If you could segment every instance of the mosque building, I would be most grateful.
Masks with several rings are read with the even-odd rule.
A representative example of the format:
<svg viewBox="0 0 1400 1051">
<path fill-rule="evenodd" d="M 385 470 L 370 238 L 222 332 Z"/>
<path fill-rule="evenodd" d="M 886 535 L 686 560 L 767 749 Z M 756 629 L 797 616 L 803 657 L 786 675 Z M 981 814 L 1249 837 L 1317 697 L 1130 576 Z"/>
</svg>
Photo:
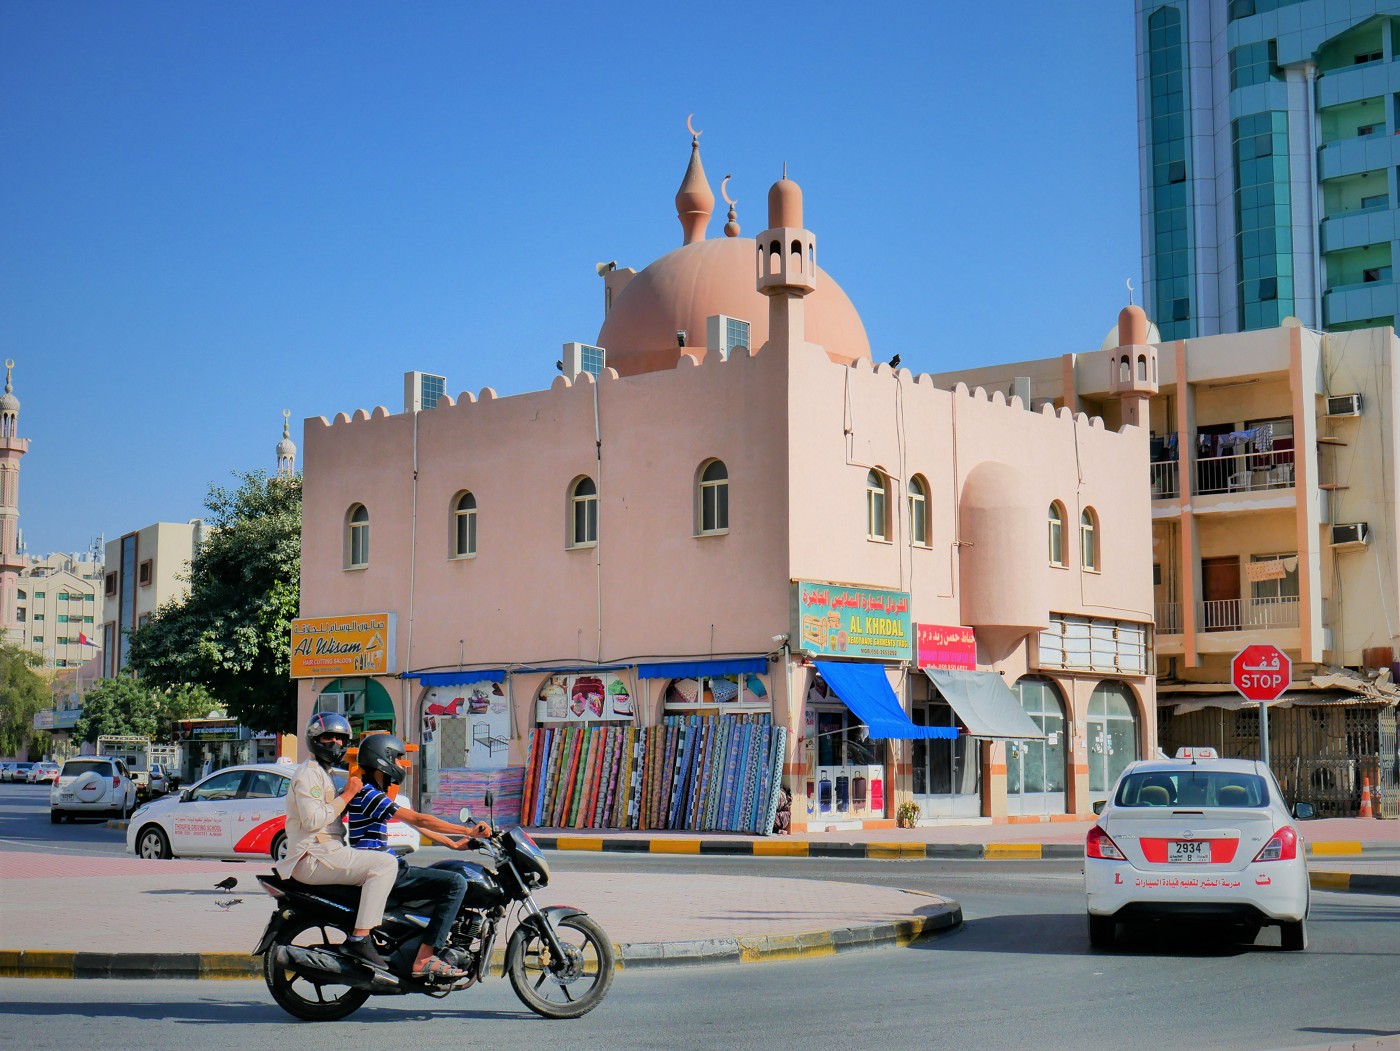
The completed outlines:
<svg viewBox="0 0 1400 1051">
<path fill-rule="evenodd" d="M 639 271 L 601 263 L 606 312 L 595 344 L 568 343 L 549 389 L 500 398 L 490 387 L 399 413 L 380 407 L 305 421 L 301 613 L 291 639 L 302 723 L 316 710 L 344 711 L 357 730 L 392 729 L 415 750 L 409 798 L 445 815 L 493 790 L 498 818 L 537 826 L 770 830 L 781 786 L 791 794 L 793 830 L 891 826 L 917 802 L 922 821 L 971 817 L 1034 820 L 1091 813 L 1127 761 L 1156 752 L 1150 495 L 1136 480 L 1149 457 L 1141 412 L 1156 389 L 1156 358 L 1137 307 L 1120 315 L 1125 357 L 1137 363 L 1113 381 L 1122 425 L 961 386 L 949 391 L 873 352 L 857 309 L 819 262 L 800 187 L 785 175 L 769 189 L 767 229 L 743 238 L 733 202 L 721 237 L 706 237 L 715 204 L 695 135 L 676 203 L 683 244 Z"/>
</svg>

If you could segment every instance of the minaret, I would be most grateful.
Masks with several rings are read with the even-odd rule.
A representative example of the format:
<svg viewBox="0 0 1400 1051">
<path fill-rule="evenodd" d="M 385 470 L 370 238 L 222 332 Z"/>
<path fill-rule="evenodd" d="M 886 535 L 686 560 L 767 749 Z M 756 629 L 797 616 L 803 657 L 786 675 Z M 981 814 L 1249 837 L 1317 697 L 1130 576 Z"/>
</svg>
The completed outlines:
<svg viewBox="0 0 1400 1051">
<path fill-rule="evenodd" d="M 1122 402 L 1122 422 L 1142 429 L 1145 435 L 1149 426 L 1148 406 L 1151 398 L 1159 392 L 1157 348 L 1147 343 L 1148 320 L 1142 308 L 1131 304 L 1120 311 L 1118 325 L 1119 347 L 1111 353 L 1109 394 Z"/>
<path fill-rule="evenodd" d="M 290 410 L 283 409 L 284 423 L 283 435 L 276 448 L 276 477 L 286 479 L 294 477 L 295 469 L 296 446 L 290 438 L 289 427 Z"/>
<path fill-rule="evenodd" d="M 783 177 L 771 187 L 768 196 L 769 228 L 757 235 L 757 291 L 769 297 L 769 341 L 775 345 L 781 343 L 793 348 L 805 344 L 805 305 L 802 299 L 816 289 L 815 235 L 803 227 L 803 197 L 799 185 L 788 179 L 785 170 Z"/>
<path fill-rule="evenodd" d="M 698 139 L 701 132 L 696 132 L 687 117 L 687 127 L 692 133 L 691 155 L 683 181 L 675 197 L 677 212 L 683 231 L 683 246 L 705 240 L 707 227 L 714 207 L 714 196 L 705 176 L 698 147 Z"/>
<path fill-rule="evenodd" d="M 12 373 L 15 362 L 7 359 L 4 393 L 0 395 L 0 634 L 9 639 L 17 631 L 16 606 L 19 574 L 24 565 L 24 559 L 19 548 L 19 478 L 20 460 L 29 449 L 29 440 L 18 436 L 19 399 L 13 394 Z"/>
</svg>

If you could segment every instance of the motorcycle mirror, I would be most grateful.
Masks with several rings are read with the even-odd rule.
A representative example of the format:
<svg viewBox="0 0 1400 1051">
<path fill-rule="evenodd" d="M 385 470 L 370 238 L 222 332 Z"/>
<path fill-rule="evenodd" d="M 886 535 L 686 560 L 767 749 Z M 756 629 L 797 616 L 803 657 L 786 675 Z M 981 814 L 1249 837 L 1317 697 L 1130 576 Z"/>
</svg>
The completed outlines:
<svg viewBox="0 0 1400 1051">
<path fill-rule="evenodd" d="M 466 807 L 462 807 L 458 812 L 459 824 L 471 824 L 473 820 L 472 814 L 470 808 Z"/>
<path fill-rule="evenodd" d="M 493 810 L 494 802 L 494 797 L 492 791 L 488 789 L 484 794 L 483 801 L 488 811 Z"/>
</svg>

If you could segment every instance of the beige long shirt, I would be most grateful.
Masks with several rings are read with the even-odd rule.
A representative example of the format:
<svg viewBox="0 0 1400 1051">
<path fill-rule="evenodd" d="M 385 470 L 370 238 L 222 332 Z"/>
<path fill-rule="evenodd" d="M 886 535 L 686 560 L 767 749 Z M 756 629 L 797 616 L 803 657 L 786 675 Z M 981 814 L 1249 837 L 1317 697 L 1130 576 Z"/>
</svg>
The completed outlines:
<svg viewBox="0 0 1400 1051">
<path fill-rule="evenodd" d="M 286 800 L 287 819 L 285 831 L 288 843 L 286 858 L 276 866 L 277 873 L 287 879 L 302 858 L 308 856 L 324 858 L 345 847 L 344 838 L 345 832 L 341 817 L 345 808 L 340 805 L 334 783 L 329 773 L 313 758 L 298 766 L 292 777 Z"/>
</svg>

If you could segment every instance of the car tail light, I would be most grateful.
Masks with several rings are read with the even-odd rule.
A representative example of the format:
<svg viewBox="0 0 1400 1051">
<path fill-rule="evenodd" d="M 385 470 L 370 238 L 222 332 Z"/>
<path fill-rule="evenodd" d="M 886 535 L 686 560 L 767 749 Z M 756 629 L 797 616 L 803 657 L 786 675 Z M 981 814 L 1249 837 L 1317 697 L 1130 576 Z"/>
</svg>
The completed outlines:
<svg viewBox="0 0 1400 1051">
<path fill-rule="evenodd" d="M 112 779 L 112 788 L 120 788 L 120 778 L 118 775 L 114 775 Z"/>
<path fill-rule="evenodd" d="M 1086 857 L 1115 860 L 1126 860 L 1125 856 L 1106 832 L 1099 826 L 1095 825 L 1088 832 L 1086 843 Z"/>
<path fill-rule="evenodd" d="M 1292 860 L 1297 857 L 1298 837 L 1297 831 L 1290 826 L 1283 826 L 1275 832 L 1273 836 L 1254 858 L 1254 862 L 1263 862 L 1281 860 Z"/>
</svg>

